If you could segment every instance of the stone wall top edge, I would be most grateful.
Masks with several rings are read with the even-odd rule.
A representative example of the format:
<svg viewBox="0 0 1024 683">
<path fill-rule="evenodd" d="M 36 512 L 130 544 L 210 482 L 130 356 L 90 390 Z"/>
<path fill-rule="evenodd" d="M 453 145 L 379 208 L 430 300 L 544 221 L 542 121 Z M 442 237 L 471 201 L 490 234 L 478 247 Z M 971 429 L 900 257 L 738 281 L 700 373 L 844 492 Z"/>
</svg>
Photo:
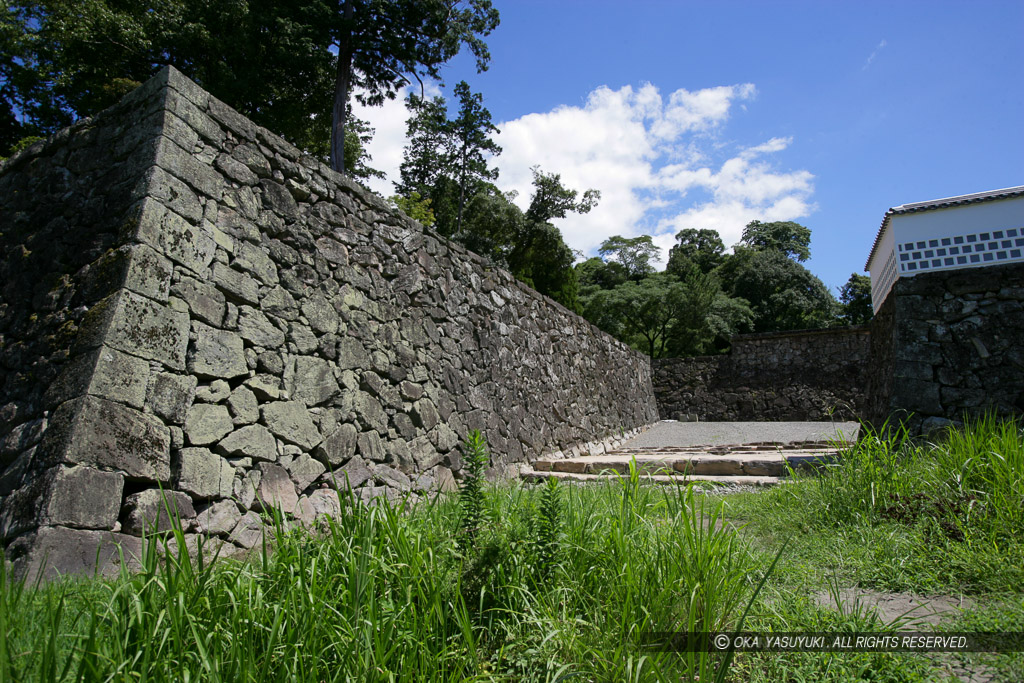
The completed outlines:
<svg viewBox="0 0 1024 683">
<path fill-rule="evenodd" d="M 259 137 L 264 136 L 273 142 L 278 151 L 282 149 L 289 150 L 293 160 L 322 175 L 325 180 L 376 210 L 386 213 L 419 231 L 441 242 L 446 247 L 463 256 L 480 260 L 509 280 L 511 284 L 525 294 L 588 326 L 592 332 L 606 339 L 623 351 L 638 357 L 647 358 L 646 354 L 611 336 L 575 312 L 517 279 L 507 269 L 492 263 L 487 259 L 416 221 L 397 208 L 390 205 L 380 196 L 333 169 L 321 160 L 297 148 L 281 136 L 252 122 L 256 137 L 252 142 L 259 142 Z M 212 101 L 241 117 L 247 118 L 203 89 L 172 66 L 168 66 L 150 80 L 159 80 L 194 102 L 198 93 L 204 94 Z M 148 82 L 139 89 L 150 86 Z"/>
<path fill-rule="evenodd" d="M 746 342 L 775 339 L 790 337 L 803 337 L 833 335 L 862 334 L 870 333 L 870 324 L 824 328 L 812 328 L 771 332 L 745 334 L 733 336 L 730 342 Z"/>
<path fill-rule="evenodd" d="M 79 119 L 68 126 L 30 145 L 0 162 L 0 176 L 16 170 L 32 159 L 42 156 L 68 143 L 72 136 L 87 129 L 99 127 L 109 122 L 127 107 L 135 107 L 151 98 L 155 99 L 168 84 L 171 67 L 164 67 L 155 75 L 113 105 L 91 116 Z"/>
</svg>

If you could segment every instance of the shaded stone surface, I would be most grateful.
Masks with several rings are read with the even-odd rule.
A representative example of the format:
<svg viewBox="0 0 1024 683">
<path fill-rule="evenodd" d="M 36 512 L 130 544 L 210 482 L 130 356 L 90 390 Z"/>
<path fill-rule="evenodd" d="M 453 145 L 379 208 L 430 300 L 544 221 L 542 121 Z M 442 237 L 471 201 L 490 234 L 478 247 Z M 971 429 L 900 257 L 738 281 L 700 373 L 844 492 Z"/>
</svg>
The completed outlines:
<svg viewBox="0 0 1024 683">
<path fill-rule="evenodd" d="M 196 512 L 189 497 L 182 493 L 174 491 L 162 491 L 155 488 L 126 496 L 122 513 L 123 520 L 122 529 L 125 533 L 140 535 L 144 532 L 159 532 L 172 530 L 175 518 L 183 531 L 189 531 L 196 516 Z"/>
</svg>

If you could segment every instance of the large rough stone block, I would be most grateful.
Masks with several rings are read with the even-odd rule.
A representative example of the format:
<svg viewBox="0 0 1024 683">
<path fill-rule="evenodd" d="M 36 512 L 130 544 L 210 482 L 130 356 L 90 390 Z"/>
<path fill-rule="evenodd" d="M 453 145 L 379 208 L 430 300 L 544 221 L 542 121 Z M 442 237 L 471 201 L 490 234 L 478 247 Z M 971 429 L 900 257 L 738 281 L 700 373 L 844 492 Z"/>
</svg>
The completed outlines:
<svg viewBox="0 0 1024 683">
<path fill-rule="evenodd" d="M 0 537 L 10 539 L 39 525 L 58 525 L 97 529 L 112 529 L 117 521 L 123 487 L 123 476 L 117 473 L 104 472 L 83 466 L 73 467 L 57 466 L 36 477 L 34 481 L 7 497 L 0 509 Z"/>
<path fill-rule="evenodd" d="M 188 314 L 159 304 L 137 294 L 122 290 L 105 299 L 90 310 L 83 322 L 77 342 L 80 347 L 89 348 L 105 345 L 141 358 L 158 361 L 173 369 L 183 370 L 189 330 Z"/>
<path fill-rule="evenodd" d="M 251 424 L 237 430 L 221 440 L 216 449 L 229 457 L 247 457 L 260 461 L 275 461 L 278 456 L 276 441 L 265 426 L 257 424 Z"/>
<path fill-rule="evenodd" d="M 264 463 L 260 463 L 259 467 L 262 473 L 262 477 L 258 492 L 260 501 L 268 508 L 279 507 L 285 514 L 295 514 L 298 498 L 294 484 L 285 469 L 279 465 Z"/>
<path fill-rule="evenodd" d="M 309 455 L 304 453 L 295 458 L 287 468 L 299 492 L 305 491 L 326 470 L 325 466 L 313 458 Z"/>
<path fill-rule="evenodd" d="M 218 501 L 199 514 L 196 521 L 200 529 L 207 533 L 222 536 L 226 536 L 236 527 L 242 516 L 233 501 Z"/>
<path fill-rule="evenodd" d="M 347 423 L 342 425 L 332 433 L 316 448 L 314 455 L 322 462 L 333 469 L 340 466 L 349 460 L 355 453 L 358 432 L 354 425 Z"/>
<path fill-rule="evenodd" d="M 141 408 L 145 403 L 149 372 L 149 364 L 143 360 L 102 345 L 98 349 L 78 355 L 68 364 L 46 392 L 47 405 L 57 405 L 65 401 L 88 394 L 124 403 L 135 408 Z"/>
<path fill-rule="evenodd" d="M 194 376 L 168 373 L 157 373 L 154 377 L 149 389 L 148 403 L 156 414 L 172 424 L 182 424 L 193 402 L 198 382 Z"/>
<path fill-rule="evenodd" d="M 262 412 L 263 420 L 272 433 L 290 443 L 296 444 L 305 450 L 310 450 L 319 444 L 322 439 L 311 419 L 305 405 L 296 401 L 278 401 L 262 406 Z"/>
<path fill-rule="evenodd" d="M 126 533 L 138 535 L 155 531 L 160 532 L 172 530 L 175 518 L 184 532 L 190 530 L 196 515 L 191 499 L 185 493 L 155 489 L 150 489 L 126 496 L 123 511 L 124 522 L 123 529 Z"/>
<path fill-rule="evenodd" d="M 202 377 L 231 379 L 249 373 L 245 358 L 243 341 L 237 334 L 217 329 L 199 322 L 192 322 L 196 337 L 193 349 L 188 358 L 189 371 Z"/>
<path fill-rule="evenodd" d="M 170 433 L 168 428 L 157 418 L 104 399 L 90 396 L 65 402 L 52 414 L 50 427 L 42 442 L 38 456 L 42 462 L 50 464 L 80 464 L 122 472 L 131 479 L 166 484 L 170 477 Z"/>
<path fill-rule="evenodd" d="M 308 406 L 314 406 L 326 403 L 339 394 L 341 390 L 330 363 L 317 357 L 300 356 L 294 359 L 294 370 L 288 390 L 291 398 L 304 403 Z"/>
<path fill-rule="evenodd" d="M 142 546 L 140 538 L 123 534 L 106 531 L 93 531 L 60 527 L 44 527 L 33 535 L 20 538 L 7 550 L 14 559 L 13 566 L 14 574 L 31 584 L 37 580 L 48 581 L 71 575 L 97 575 L 109 577 L 117 575 L 122 570 L 121 559 L 123 557 L 129 571 L 137 571 L 141 565 Z"/>
<path fill-rule="evenodd" d="M 217 246 L 213 237 L 208 231 L 193 225 L 183 217 L 152 198 L 145 198 L 135 210 L 135 231 L 134 238 L 152 247 L 172 260 L 197 274 L 205 273 L 214 256 Z"/>
<path fill-rule="evenodd" d="M 238 331 L 240 336 L 255 345 L 270 349 L 280 348 L 285 342 L 285 334 L 277 327 L 261 312 L 253 307 L 241 306 L 239 310 Z"/>
<path fill-rule="evenodd" d="M 177 475 L 177 488 L 192 495 L 197 499 L 228 498 L 233 492 L 234 468 L 224 459 L 205 448 L 197 447 L 193 448 L 183 448 L 180 453 Z"/>
<path fill-rule="evenodd" d="M 232 431 L 233 424 L 226 406 L 213 404 L 195 404 L 189 411 L 185 422 L 184 429 L 187 440 L 191 445 L 202 446 L 211 444 L 216 442 Z"/>
</svg>

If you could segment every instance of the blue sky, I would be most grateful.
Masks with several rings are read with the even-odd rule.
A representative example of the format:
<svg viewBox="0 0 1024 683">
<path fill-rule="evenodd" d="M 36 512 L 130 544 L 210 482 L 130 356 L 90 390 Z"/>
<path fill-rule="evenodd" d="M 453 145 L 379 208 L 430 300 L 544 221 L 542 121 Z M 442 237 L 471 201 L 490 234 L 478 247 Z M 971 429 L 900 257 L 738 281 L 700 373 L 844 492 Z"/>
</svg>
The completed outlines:
<svg viewBox="0 0 1024 683">
<path fill-rule="evenodd" d="M 685 227 L 718 229 L 728 247 L 737 241 L 748 220 L 796 220 L 812 229 L 810 269 L 835 291 L 852 273 L 861 271 L 886 208 L 900 204 L 1024 184 L 1024 2 L 825 2 L 605 2 L 601 0 L 495 0 L 503 21 L 487 41 L 493 55 L 489 71 L 476 75 L 471 59 L 460 56 L 444 69 L 445 95 L 460 78 L 481 94 L 500 129 L 499 187 L 518 190 L 524 207 L 529 197 L 530 165 L 559 173 L 570 187 L 600 189 L 604 198 L 593 212 L 558 222 L 569 245 L 589 256 L 606 236 L 652 234 L 666 252 L 676 231 Z M 404 138 L 404 106 L 399 102 L 361 112 L 378 130 L 370 150 L 376 166 L 396 177 Z M 374 189 L 391 195 L 390 183 L 379 183 Z"/>
</svg>

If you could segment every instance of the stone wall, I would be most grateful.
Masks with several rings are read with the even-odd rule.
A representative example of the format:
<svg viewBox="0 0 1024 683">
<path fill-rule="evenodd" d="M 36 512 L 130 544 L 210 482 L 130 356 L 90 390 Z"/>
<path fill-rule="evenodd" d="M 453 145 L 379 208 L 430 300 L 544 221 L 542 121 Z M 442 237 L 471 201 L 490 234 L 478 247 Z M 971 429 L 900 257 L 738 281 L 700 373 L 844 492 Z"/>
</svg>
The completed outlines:
<svg viewBox="0 0 1024 683">
<path fill-rule="evenodd" d="M 914 433 L 929 421 L 934 425 L 989 411 L 999 415 L 1021 414 L 1024 405 L 1024 264 L 1011 264 L 922 274 L 898 280 L 879 312 L 872 334 L 874 373 L 868 417 L 879 424 L 894 413 L 904 419 Z"/>
<path fill-rule="evenodd" d="M 260 510 L 272 505 L 305 522 L 339 508 L 336 481 L 347 481 L 363 499 L 423 494 L 451 488 L 462 467 L 458 444 L 470 428 L 484 431 L 492 451 L 490 475 L 509 475 L 540 455 L 576 452 L 586 442 L 618 439 L 658 419 L 647 359 L 468 251 L 433 234 L 281 139 L 247 120 L 169 68 L 112 109 L 26 151 L 0 168 L 0 215 L 5 267 L 0 347 L 4 390 L 0 420 L 3 464 L 0 525 L 10 556 L 31 573 L 48 552 L 52 571 L 88 571 L 103 547 L 102 569 L 112 569 L 108 540 L 128 543 L 149 523 L 166 524 L 159 490 L 164 489 L 189 532 L 216 536 L 231 547 L 251 547 L 260 538 Z"/>
<path fill-rule="evenodd" d="M 662 418 L 708 421 L 757 421 L 855 419 L 866 400 L 866 371 L 870 347 L 870 331 L 866 326 L 738 336 L 733 339 L 730 353 L 726 355 L 656 360 L 652 362 L 652 380 Z"/>
</svg>

